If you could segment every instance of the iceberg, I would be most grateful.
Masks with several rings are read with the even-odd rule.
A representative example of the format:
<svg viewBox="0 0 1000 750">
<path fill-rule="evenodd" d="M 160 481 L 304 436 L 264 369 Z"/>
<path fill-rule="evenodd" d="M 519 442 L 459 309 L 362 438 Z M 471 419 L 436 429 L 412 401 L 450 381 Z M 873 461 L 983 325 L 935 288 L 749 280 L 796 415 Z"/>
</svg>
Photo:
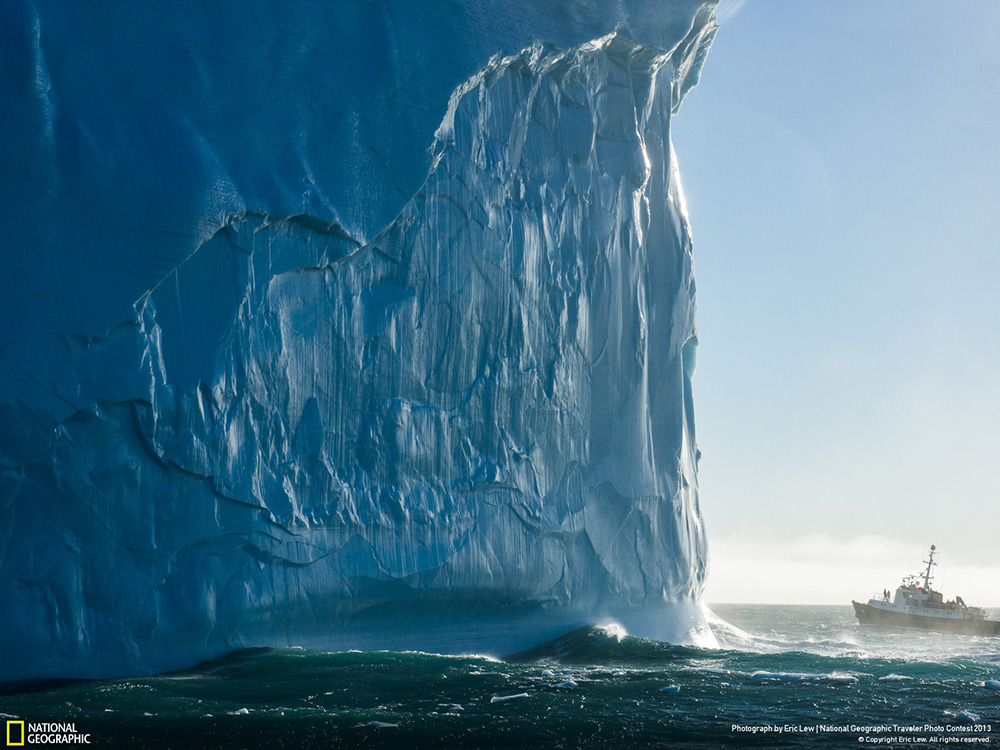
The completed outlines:
<svg viewBox="0 0 1000 750">
<path fill-rule="evenodd" d="M 715 31 L 714 1 L 437 2 L 251 3 L 170 7 L 150 2 L 111 5 L 15 0 L 0 7 L 0 94 L 9 114 L 0 123 L 0 213 L 4 235 L 0 299 L 0 638 L 8 645 L 0 680 L 139 674 L 181 668 L 241 647 L 384 648 L 501 655 L 530 648 L 581 625 L 613 622 L 640 636 L 682 642 L 711 640 L 700 603 L 708 556 L 699 507 L 692 387 L 697 340 L 691 234 L 669 133 L 671 116 L 696 81 Z"/>
</svg>

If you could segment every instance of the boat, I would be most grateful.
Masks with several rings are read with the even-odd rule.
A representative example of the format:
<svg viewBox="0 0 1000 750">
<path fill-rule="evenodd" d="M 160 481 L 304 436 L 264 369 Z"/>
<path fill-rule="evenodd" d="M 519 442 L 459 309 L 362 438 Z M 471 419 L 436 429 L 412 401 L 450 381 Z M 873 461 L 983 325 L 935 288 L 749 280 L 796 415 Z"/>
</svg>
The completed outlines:
<svg viewBox="0 0 1000 750">
<path fill-rule="evenodd" d="M 905 576 L 892 597 L 887 589 L 869 599 L 867 603 L 852 602 L 859 623 L 863 625 L 876 625 L 974 635 L 1000 636 L 1000 621 L 988 620 L 983 609 L 967 605 L 959 595 L 953 600 L 945 601 L 943 595 L 931 587 L 932 573 L 935 564 L 936 545 L 931 545 L 928 560 L 922 562 L 927 566 L 921 574 Z"/>
</svg>

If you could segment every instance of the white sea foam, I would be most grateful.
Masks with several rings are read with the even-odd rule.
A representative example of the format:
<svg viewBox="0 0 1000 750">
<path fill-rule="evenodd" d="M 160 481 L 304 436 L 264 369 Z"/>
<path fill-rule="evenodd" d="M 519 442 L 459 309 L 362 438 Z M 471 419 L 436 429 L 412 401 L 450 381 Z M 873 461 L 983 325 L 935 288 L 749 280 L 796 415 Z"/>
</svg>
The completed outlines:
<svg viewBox="0 0 1000 750">
<path fill-rule="evenodd" d="M 721 648 L 757 652 L 768 652 L 778 650 L 767 645 L 763 638 L 752 634 L 725 620 L 706 606 L 705 611 L 707 621 Z"/>
<path fill-rule="evenodd" d="M 628 635 L 626 629 L 618 623 L 614 622 L 607 623 L 596 625 L 596 629 L 606 636 L 620 641 Z"/>
</svg>

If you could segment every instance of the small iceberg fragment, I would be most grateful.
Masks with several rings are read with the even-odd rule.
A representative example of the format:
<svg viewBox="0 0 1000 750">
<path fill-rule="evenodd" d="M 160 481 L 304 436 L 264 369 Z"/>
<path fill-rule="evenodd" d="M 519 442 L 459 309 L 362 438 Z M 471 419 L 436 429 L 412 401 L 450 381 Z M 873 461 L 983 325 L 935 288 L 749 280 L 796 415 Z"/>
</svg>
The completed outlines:
<svg viewBox="0 0 1000 750">
<path fill-rule="evenodd" d="M 399 725 L 397 723 L 393 723 L 378 721 L 372 721 L 367 723 L 367 727 L 368 726 L 375 728 L 398 728 Z"/>
<path fill-rule="evenodd" d="M 526 698 L 530 697 L 528 693 L 522 691 L 522 693 L 504 696 L 493 696 L 490 701 L 491 704 L 504 702 L 516 699 Z"/>
<path fill-rule="evenodd" d="M 573 688 L 577 687 L 577 683 L 572 679 L 569 679 L 557 684 L 556 687 L 565 688 Z"/>
<path fill-rule="evenodd" d="M 989 679 L 984 681 L 984 687 L 988 689 L 1000 691 L 1000 680 Z"/>
<path fill-rule="evenodd" d="M 972 724 L 980 721 L 981 717 L 980 715 L 966 709 L 964 709 L 955 714 L 955 721 L 964 724 Z"/>
<path fill-rule="evenodd" d="M 821 675 L 805 673 L 758 671 L 751 675 L 751 679 L 761 680 L 784 681 L 798 681 L 819 679 Z"/>
<path fill-rule="evenodd" d="M 670 685 L 659 688 L 659 691 L 662 692 L 671 694 L 680 693 L 680 686 L 676 685 Z"/>
<path fill-rule="evenodd" d="M 710 674 L 725 675 L 732 674 L 732 670 L 718 667 L 696 666 L 694 667 L 683 667 L 680 671 L 699 673 Z"/>
<path fill-rule="evenodd" d="M 854 683 L 858 679 L 853 675 L 835 672 L 828 674 L 787 672 L 758 671 L 751 675 L 751 679 L 775 681 L 819 681 L 839 683 Z"/>
<path fill-rule="evenodd" d="M 828 675 L 824 679 L 824 681 L 845 684 L 857 682 L 857 677 L 850 674 L 834 672 Z"/>
</svg>

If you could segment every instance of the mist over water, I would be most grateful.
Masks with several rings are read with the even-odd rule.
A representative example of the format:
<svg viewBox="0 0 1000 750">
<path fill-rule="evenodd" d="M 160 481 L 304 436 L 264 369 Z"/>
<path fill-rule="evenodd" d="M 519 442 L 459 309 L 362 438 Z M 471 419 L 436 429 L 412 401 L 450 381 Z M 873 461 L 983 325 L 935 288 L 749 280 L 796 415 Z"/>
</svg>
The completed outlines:
<svg viewBox="0 0 1000 750">
<path fill-rule="evenodd" d="M 711 606 L 713 614 L 712 626 L 721 647 L 766 653 L 800 651 L 818 656 L 927 662 L 935 663 L 951 659 L 965 659 L 996 665 L 1000 659 L 1000 641 L 995 637 L 859 626 L 850 607 L 835 605 L 790 606 L 745 604 L 725 604 Z M 987 610 L 988 619 L 998 619 L 1000 612 Z"/>
</svg>

